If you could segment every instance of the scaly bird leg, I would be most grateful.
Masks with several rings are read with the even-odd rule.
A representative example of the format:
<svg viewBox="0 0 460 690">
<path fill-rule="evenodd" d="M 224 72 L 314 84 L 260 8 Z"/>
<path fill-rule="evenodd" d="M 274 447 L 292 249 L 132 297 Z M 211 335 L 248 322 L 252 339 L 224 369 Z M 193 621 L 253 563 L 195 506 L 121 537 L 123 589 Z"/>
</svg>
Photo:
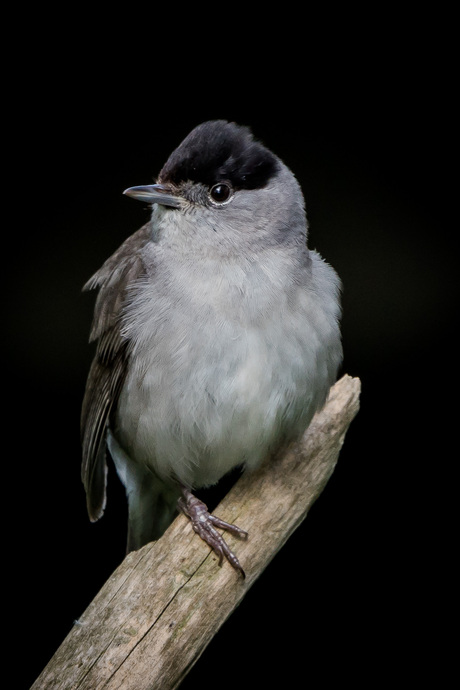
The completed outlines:
<svg viewBox="0 0 460 690">
<path fill-rule="evenodd" d="M 209 513 L 206 505 L 192 494 L 187 488 L 182 486 L 182 497 L 178 499 L 178 507 L 190 520 L 194 531 L 210 546 L 219 557 L 219 565 L 222 565 L 224 555 L 231 565 L 245 578 L 245 574 L 236 556 L 228 546 L 223 538 L 219 533 L 216 528 L 224 529 L 229 531 L 240 538 L 247 538 L 248 533 L 236 526 L 228 523 Z"/>
</svg>

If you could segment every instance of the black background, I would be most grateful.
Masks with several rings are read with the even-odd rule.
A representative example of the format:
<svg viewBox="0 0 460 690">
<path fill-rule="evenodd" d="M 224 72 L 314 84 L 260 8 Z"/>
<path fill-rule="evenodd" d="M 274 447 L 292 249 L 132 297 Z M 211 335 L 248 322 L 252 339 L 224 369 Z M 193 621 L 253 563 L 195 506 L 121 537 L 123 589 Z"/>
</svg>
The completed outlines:
<svg viewBox="0 0 460 690">
<path fill-rule="evenodd" d="M 428 653 L 443 627 L 435 614 L 441 609 L 439 583 L 433 576 L 445 573 L 436 520 L 443 513 L 438 503 L 453 472 L 453 458 L 431 445 L 435 434 L 449 432 L 444 410 L 454 365 L 455 217 L 449 212 L 453 195 L 453 117 L 449 17 L 351 17 L 305 22 L 293 38 L 295 18 L 270 30 L 233 17 L 230 33 L 223 35 L 221 22 L 198 38 L 184 19 L 182 39 L 173 12 L 121 17 L 116 29 L 91 17 L 59 18 L 59 32 L 45 29 L 47 17 L 28 16 L 26 35 L 17 27 L 17 56 L 27 55 L 27 64 L 8 71 L 12 89 L 5 112 L 4 141 L 14 156 L 7 162 L 4 201 L 4 393 L 7 414 L 3 436 L 5 527 L 5 567 L 10 575 L 4 601 L 14 603 L 9 629 L 13 648 L 22 650 L 24 660 L 14 668 L 17 689 L 30 686 L 77 619 L 124 556 L 126 506 L 118 478 L 111 472 L 106 516 L 97 524 L 89 524 L 80 476 L 79 414 L 93 349 L 87 344 L 94 296 L 80 293 L 81 286 L 116 248 L 149 217 L 143 205 L 121 195 L 125 187 L 151 182 L 172 150 L 195 125 L 207 119 L 224 118 L 246 125 L 293 169 L 304 190 L 310 227 L 309 242 L 335 267 L 343 281 L 344 372 L 362 379 L 361 411 L 350 428 L 335 473 L 309 515 L 211 643 L 182 686 L 252 687 L 282 682 L 290 688 L 304 681 L 317 688 L 336 680 L 372 688 L 377 680 L 412 680 L 415 673 L 440 670 Z"/>
</svg>

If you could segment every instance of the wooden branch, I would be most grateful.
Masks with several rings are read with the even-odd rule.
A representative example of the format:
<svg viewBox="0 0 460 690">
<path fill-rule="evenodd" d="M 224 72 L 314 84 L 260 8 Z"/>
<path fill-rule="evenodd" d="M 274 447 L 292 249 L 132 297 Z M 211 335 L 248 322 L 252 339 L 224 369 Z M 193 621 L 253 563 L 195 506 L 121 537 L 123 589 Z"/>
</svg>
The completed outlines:
<svg viewBox="0 0 460 690">
<path fill-rule="evenodd" d="M 221 626 L 290 535 L 302 521 L 332 474 L 348 427 L 359 408 L 360 380 L 345 375 L 332 389 L 326 406 L 315 418 L 301 441 L 293 445 L 281 457 L 266 463 L 254 473 L 244 473 L 214 512 L 224 520 L 238 525 L 249 532 L 249 540 L 241 541 L 226 532 L 225 538 L 238 557 L 246 573 L 245 581 L 226 561 L 220 568 L 215 556 L 193 531 L 186 517 L 180 514 L 160 540 L 129 554 L 105 584 L 70 632 L 31 689 L 90 690 L 149 690 L 154 689 L 169 690 L 177 687 Z"/>
</svg>

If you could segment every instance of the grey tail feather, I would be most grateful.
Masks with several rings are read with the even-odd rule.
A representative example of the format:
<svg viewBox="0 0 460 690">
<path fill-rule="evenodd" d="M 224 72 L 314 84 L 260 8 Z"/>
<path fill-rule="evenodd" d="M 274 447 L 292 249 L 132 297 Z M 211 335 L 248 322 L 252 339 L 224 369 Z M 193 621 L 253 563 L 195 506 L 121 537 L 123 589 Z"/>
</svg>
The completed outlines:
<svg viewBox="0 0 460 690">
<path fill-rule="evenodd" d="M 147 490 L 128 496 L 129 511 L 128 524 L 127 553 L 140 548 L 149 542 L 159 539 L 174 519 L 177 513 L 177 504 L 178 492 L 162 491 L 154 479 Z"/>
</svg>

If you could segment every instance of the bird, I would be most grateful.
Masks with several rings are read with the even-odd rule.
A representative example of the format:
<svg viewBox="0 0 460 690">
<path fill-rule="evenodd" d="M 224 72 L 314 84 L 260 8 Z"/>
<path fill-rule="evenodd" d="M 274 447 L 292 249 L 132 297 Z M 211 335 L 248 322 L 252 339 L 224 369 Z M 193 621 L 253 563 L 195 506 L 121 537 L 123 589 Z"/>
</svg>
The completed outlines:
<svg viewBox="0 0 460 690">
<path fill-rule="evenodd" d="M 254 135 L 250 127 L 226 120 L 210 120 L 197 125 L 172 152 L 152 184 L 130 187 L 123 194 L 146 204 L 151 212 L 149 221 L 129 236 L 82 288 L 97 291 L 89 342 L 96 341 L 94 358 L 90 367 L 81 411 L 82 475 L 90 521 L 97 521 L 105 511 L 108 467 L 111 460 L 126 492 L 128 506 L 127 553 L 159 538 L 180 511 L 189 518 L 193 529 L 219 557 L 219 565 L 226 559 L 244 578 L 245 572 L 235 553 L 229 548 L 219 528 L 245 539 L 248 532 L 209 513 L 206 504 L 195 495 L 202 488 L 213 486 L 232 470 L 251 471 L 302 436 L 316 412 L 323 407 L 343 359 L 340 328 L 341 312 L 341 281 L 335 271 L 316 250 L 308 249 L 308 228 L 304 196 L 296 177 L 287 165 Z"/>
</svg>

